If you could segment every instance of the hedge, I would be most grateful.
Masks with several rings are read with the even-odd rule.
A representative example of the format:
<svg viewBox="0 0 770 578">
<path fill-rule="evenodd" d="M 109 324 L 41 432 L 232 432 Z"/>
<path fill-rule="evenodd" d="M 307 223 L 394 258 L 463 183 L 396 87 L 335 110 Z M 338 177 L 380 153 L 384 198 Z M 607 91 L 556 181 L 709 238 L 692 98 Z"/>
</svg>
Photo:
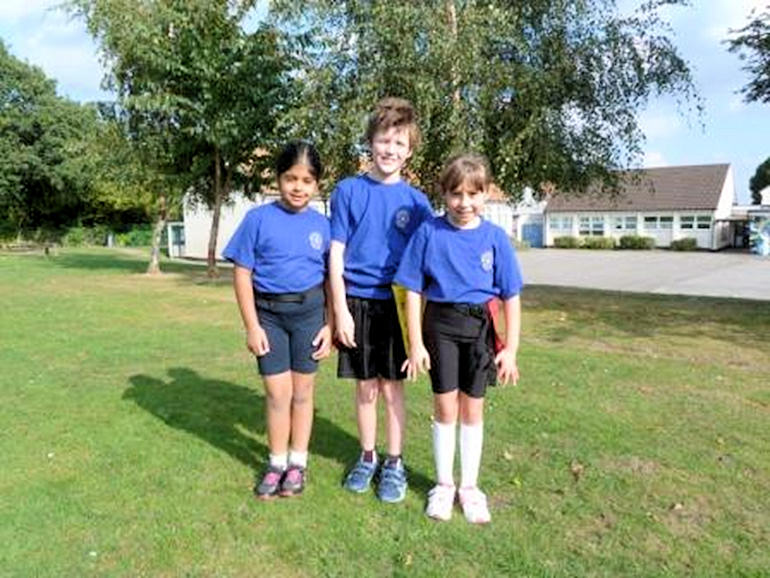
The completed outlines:
<svg viewBox="0 0 770 578">
<path fill-rule="evenodd" d="M 580 242 L 577 237 L 567 236 L 560 236 L 554 238 L 554 247 L 559 248 L 564 248 L 571 249 L 580 247 Z"/>
<path fill-rule="evenodd" d="M 698 249 L 697 240 L 693 238 L 683 238 L 671 242 L 670 247 L 671 250 L 680 251 L 693 251 Z"/>
<path fill-rule="evenodd" d="M 615 248 L 615 240 L 611 237 L 585 237 L 581 239 L 580 249 L 599 249 L 603 250 L 610 249 L 610 250 Z"/>
<path fill-rule="evenodd" d="M 642 250 L 651 250 L 655 248 L 655 239 L 651 237 L 632 235 L 626 235 L 619 238 L 619 249 Z"/>
</svg>

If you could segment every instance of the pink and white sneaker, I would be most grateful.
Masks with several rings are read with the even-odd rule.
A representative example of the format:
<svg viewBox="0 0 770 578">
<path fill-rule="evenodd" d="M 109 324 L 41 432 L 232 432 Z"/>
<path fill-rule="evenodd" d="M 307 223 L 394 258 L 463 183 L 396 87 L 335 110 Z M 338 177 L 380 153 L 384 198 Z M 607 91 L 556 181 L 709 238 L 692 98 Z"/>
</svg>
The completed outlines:
<svg viewBox="0 0 770 578">
<path fill-rule="evenodd" d="M 426 509 L 426 515 L 431 518 L 443 521 L 447 521 L 451 519 L 455 498 L 456 490 L 454 485 L 438 484 L 428 492 L 428 501 Z"/>
<path fill-rule="evenodd" d="M 484 524 L 489 523 L 491 519 L 485 494 L 476 487 L 464 487 L 459 490 L 458 494 L 460 503 L 465 517 L 468 522 L 476 524 Z"/>
</svg>

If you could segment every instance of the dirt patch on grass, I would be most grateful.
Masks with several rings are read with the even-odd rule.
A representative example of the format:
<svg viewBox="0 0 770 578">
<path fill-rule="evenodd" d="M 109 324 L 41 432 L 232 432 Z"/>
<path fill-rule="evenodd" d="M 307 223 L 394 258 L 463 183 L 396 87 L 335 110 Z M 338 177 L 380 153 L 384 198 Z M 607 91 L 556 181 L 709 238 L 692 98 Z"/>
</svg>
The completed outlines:
<svg viewBox="0 0 770 578">
<path fill-rule="evenodd" d="M 629 456 L 616 459 L 605 459 L 599 462 L 599 466 L 603 471 L 648 477 L 653 475 L 660 471 L 661 467 L 656 461 L 642 458 L 635 456 Z"/>
<path fill-rule="evenodd" d="M 713 510 L 707 499 L 703 496 L 695 496 L 685 500 L 672 502 L 668 507 L 666 512 L 661 516 L 660 520 L 673 535 L 681 537 L 694 537 L 702 534 L 703 530 L 713 519 Z"/>
</svg>

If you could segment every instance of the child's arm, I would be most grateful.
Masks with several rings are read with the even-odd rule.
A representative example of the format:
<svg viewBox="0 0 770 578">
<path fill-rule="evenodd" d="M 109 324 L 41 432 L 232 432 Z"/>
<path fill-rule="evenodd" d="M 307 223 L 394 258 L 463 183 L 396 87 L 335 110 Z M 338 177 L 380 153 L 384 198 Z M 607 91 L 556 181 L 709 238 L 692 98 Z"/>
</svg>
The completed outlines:
<svg viewBox="0 0 770 578">
<path fill-rule="evenodd" d="M 312 359 L 319 360 L 328 357 L 331 351 L 332 341 L 332 337 L 334 333 L 333 311 L 332 300 L 331 286 L 328 276 L 324 283 L 325 303 L 325 323 L 316 335 L 312 343 L 316 350 L 312 355 Z"/>
<path fill-rule="evenodd" d="M 329 279 L 332 297 L 334 316 L 334 324 L 336 336 L 340 343 L 346 347 L 353 348 L 357 347 L 354 335 L 355 328 L 353 319 L 347 306 L 345 287 L 343 275 L 344 269 L 344 255 L 345 245 L 338 241 L 333 240 L 330 247 L 329 260 Z"/>
<path fill-rule="evenodd" d="M 246 341 L 247 348 L 258 357 L 269 353 L 270 349 L 266 333 L 259 323 L 255 305 L 254 292 L 250 270 L 235 264 L 233 282 L 237 301 L 247 336 Z"/>
<path fill-rule="evenodd" d="M 519 376 L 516 357 L 518 348 L 521 322 L 521 310 L 520 297 L 518 294 L 504 301 L 504 312 L 506 324 L 506 334 L 505 347 L 496 355 L 495 360 L 498 371 L 498 378 L 502 384 L 511 383 L 516 386 Z"/>
<path fill-rule="evenodd" d="M 422 306 L 420 294 L 411 290 L 407 290 L 406 297 L 406 308 L 407 326 L 410 348 L 408 359 L 403 364 L 401 370 L 407 372 L 407 377 L 413 381 L 415 380 L 420 372 L 426 372 L 430 370 L 430 357 L 423 343 L 421 324 L 421 316 Z"/>
</svg>

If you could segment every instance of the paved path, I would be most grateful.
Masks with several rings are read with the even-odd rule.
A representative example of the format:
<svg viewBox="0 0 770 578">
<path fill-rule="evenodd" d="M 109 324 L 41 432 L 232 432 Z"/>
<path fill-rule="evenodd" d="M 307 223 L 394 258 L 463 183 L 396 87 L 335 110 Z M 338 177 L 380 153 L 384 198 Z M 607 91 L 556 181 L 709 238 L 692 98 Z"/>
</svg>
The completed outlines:
<svg viewBox="0 0 770 578">
<path fill-rule="evenodd" d="M 746 253 L 730 252 L 719 252 L 627 251 L 573 250 L 563 249 L 529 249 L 518 253 L 526 283 L 669 294 L 695 295 L 770 300 L 770 259 Z"/>
</svg>

